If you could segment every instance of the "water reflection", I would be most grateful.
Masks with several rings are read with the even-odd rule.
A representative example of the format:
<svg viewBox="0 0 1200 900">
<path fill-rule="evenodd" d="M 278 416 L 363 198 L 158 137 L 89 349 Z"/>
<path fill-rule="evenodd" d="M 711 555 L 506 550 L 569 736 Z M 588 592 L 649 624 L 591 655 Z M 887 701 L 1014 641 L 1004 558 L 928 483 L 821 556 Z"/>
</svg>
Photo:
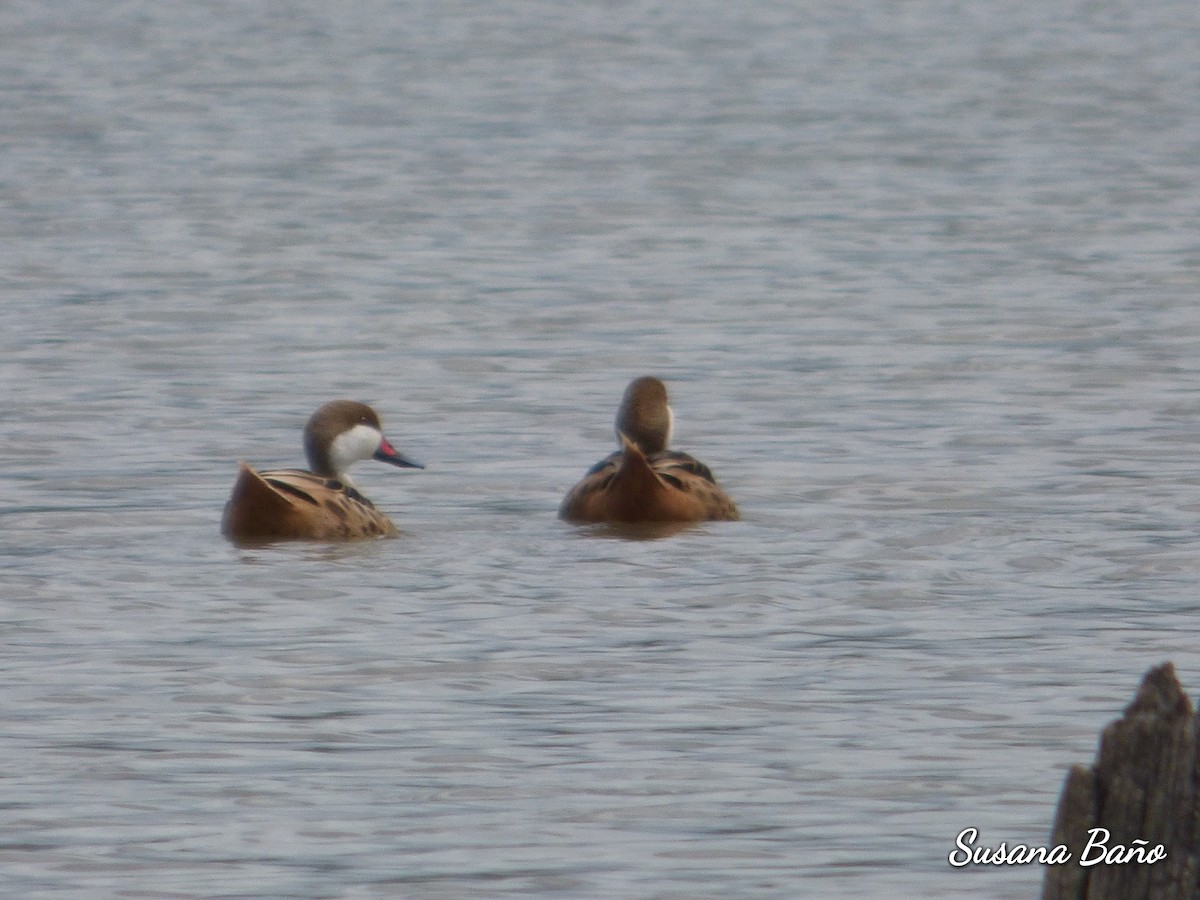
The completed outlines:
<svg viewBox="0 0 1200 900">
<path fill-rule="evenodd" d="M 709 523 L 668 523 L 646 522 L 644 523 L 602 523 L 570 526 L 581 535 L 589 537 L 638 541 L 656 541 L 671 537 L 686 531 L 693 531 L 713 528 Z"/>
</svg>

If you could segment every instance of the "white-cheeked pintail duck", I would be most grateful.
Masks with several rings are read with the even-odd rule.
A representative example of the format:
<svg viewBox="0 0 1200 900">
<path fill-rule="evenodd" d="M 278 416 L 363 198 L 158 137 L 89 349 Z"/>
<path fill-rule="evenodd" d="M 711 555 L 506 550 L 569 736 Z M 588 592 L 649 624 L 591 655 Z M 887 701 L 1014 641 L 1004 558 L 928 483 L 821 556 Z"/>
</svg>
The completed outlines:
<svg viewBox="0 0 1200 900">
<path fill-rule="evenodd" d="M 620 448 L 593 466 L 566 496 L 559 507 L 559 518 L 576 523 L 683 523 L 710 520 L 736 520 L 741 517 L 735 504 L 716 482 L 710 469 L 688 454 L 668 449 L 673 430 L 673 417 L 664 383 L 655 377 L 639 377 L 628 385 L 614 423 Z"/>
<path fill-rule="evenodd" d="M 377 413 L 368 405 L 348 400 L 336 400 L 322 406 L 311 416 L 304 429 L 304 447 L 310 470 L 282 469 L 259 472 L 243 461 L 223 515 L 222 532 L 236 543 L 262 543 L 279 540 L 311 540 L 340 541 L 397 535 L 395 524 L 356 489 L 346 470 L 357 461 L 372 458 L 401 467 L 424 468 L 401 453 L 384 437 Z"/>
</svg>

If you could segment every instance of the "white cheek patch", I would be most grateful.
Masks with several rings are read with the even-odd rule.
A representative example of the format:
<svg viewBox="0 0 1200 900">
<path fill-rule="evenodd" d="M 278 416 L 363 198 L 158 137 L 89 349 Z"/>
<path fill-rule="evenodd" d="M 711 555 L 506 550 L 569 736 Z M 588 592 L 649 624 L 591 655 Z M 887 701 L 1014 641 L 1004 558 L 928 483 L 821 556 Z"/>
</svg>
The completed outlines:
<svg viewBox="0 0 1200 900">
<path fill-rule="evenodd" d="M 373 457 L 382 440 L 382 433 L 366 424 L 358 424 L 336 437 L 330 449 L 331 461 L 336 471 L 344 473 L 354 462 Z"/>
</svg>

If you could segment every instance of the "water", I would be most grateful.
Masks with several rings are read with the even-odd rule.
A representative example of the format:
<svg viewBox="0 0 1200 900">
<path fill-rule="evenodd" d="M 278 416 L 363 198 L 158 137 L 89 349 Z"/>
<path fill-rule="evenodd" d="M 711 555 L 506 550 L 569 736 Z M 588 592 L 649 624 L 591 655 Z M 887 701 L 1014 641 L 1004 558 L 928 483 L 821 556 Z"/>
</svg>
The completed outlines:
<svg viewBox="0 0 1200 900">
<path fill-rule="evenodd" d="M 0 339 L 0 624 L 0 832 L 6 897 L 1033 897 L 1041 885 L 1037 867 L 953 869 L 945 861 L 961 829 L 978 827 L 985 843 L 1045 843 L 1066 766 L 1092 760 L 1098 730 L 1120 713 L 1146 668 L 1170 658 L 1195 694 L 1200 367 L 1197 11 L 1193 2 L 552 3 L 36 3 L 0 9 L 0 288 L 5 314 Z M 357 482 L 406 532 L 394 542 L 236 550 L 216 530 L 236 464 L 296 465 L 302 421 L 321 402 L 342 395 L 374 403 L 393 442 L 429 465 L 422 473 L 362 464 Z M 612 445 L 611 418 L 627 379 L 658 373 L 671 386 L 679 444 L 711 465 L 746 517 L 651 542 L 616 539 L 561 525 L 553 515 L 563 491 Z"/>
</svg>

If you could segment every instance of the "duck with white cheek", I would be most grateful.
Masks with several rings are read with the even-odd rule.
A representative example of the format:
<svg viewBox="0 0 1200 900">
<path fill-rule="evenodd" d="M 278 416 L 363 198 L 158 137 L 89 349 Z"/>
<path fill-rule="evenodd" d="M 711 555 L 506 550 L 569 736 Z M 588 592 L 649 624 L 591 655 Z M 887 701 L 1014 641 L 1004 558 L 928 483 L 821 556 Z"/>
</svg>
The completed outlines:
<svg viewBox="0 0 1200 900">
<path fill-rule="evenodd" d="M 383 435 L 378 415 L 368 405 L 348 400 L 335 400 L 320 407 L 305 424 L 303 442 L 310 470 L 280 469 L 259 472 L 243 461 L 222 519 L 222 532 L 235 543 L 262 543 L 279 540 L 343 541 L 397 535 L 395 524 L 356 489 L 348 473 L 350 466 L 363 459 L 374 459 L 400 467 L 417 468 L 424 467 L 399 452 Z"/>
</svg>

